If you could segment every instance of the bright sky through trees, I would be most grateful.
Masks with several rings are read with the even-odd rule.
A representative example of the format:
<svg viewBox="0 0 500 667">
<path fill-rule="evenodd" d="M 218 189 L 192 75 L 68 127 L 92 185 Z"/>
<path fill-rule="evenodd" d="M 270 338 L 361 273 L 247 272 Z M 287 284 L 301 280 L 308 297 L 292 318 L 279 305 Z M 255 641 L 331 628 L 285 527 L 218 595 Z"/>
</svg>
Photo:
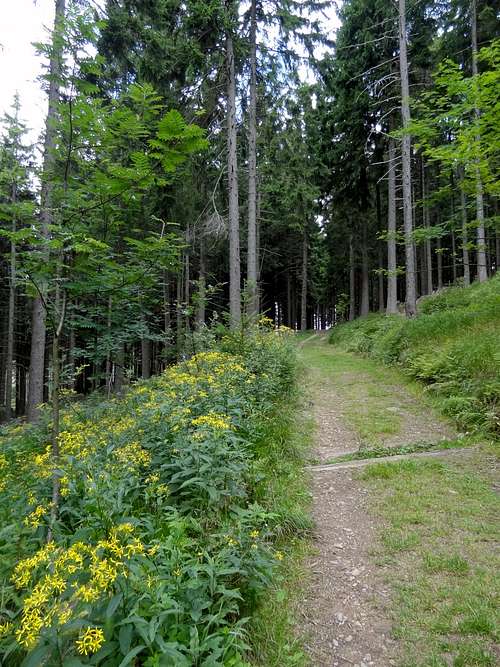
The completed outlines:
<svg viewBox="0 0 500 667">
<path fill-rule="evenodd" d="M 18 91 L 21 99 L 22 117 L 31 130 L 31 139 L 35 140 L 42 129 L 46 112 L 46 97 L 41 90 L 37 77 L 42 71 L 42 59 L 36 55 L 33 42 L 46 41 L 48 28 L 52 27 L 54 12 L 54 0 L 6 0 L 6 6 L 2 7 L 2 21 L 0 25 L 0 116 L 10 108 L 15 92 Z M 332 7 L 328 20 L 324 27 L 329 31 L 335 30 L 338 25 L 336 13 Z"/>
</svg>

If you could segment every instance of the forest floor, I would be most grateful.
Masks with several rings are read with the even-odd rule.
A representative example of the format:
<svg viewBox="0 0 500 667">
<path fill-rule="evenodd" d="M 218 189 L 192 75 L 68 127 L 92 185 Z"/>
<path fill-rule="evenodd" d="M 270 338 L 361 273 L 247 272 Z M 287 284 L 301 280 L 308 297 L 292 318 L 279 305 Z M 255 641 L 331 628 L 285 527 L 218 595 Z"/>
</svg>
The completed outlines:
<svg viewBox="0 0 500 667">
<path fill-rule="evenodd" d="M 500 507 L 494 485 L 494 454 L 460 434 L 436 412 L 417 387 L 408 383 L 398 372 L 330 346 L 325 336 L 311 336 L 300 344 L 300 354 L 306 370 L 309 403 L 315 425 L 313 460 L 309 466 L 315 529 L 312 556 L 306 561 L 309 574 L 299 615 L 309 663 L 315 667 L 464 666 L 496 665 L 499 655 L 495 624 L 495 566 L 494 547 L 499 538 L 497 518 Z M 370 457 L 385 455 L 377 461 Z"/>
</svg>

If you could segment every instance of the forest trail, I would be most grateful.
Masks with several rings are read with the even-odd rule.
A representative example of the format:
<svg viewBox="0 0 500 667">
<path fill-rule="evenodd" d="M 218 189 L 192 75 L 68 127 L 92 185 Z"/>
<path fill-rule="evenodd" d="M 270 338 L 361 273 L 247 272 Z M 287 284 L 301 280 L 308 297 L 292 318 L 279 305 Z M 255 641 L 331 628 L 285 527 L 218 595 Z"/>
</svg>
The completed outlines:
<svg viewBox="0 0 500 667">
<path fill-rule="evenodd" d="M 431 443 L 455 436 L 452 427 L 420 405 L 418 399 L 399 380 L 394 372 L 348 354 L 328 345 L 326 335 L 307 338 L 299 348 L 301 358 L 307 370 L 308 388 L 315 427 L 314 465 L 310 466 L 313 503 L 312 511 L 316 529 L 313 555 L 307 564 L 311 574 L 306 593 L 303 614 L 307 650 L 313 667 L 387 667 L 398 664 L 398 645 L 391 635 L 391 624 L 389 608 L 390 592 L 384 567 L 375 563 L 373 554 L 379 523 L 368 512 L 368 493 L 354 468 L 330 469 L 324 464 L 340 455 L 375 446 L 389 447 L 425 441 Z"/>
</svg>

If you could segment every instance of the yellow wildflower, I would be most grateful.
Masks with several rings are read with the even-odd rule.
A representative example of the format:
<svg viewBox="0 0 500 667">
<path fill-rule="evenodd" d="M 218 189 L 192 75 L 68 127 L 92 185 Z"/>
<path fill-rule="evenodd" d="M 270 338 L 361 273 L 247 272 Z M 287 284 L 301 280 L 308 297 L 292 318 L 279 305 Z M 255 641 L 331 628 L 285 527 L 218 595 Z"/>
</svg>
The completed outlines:
<svg viewBox="0 0 500 667">
<path fill-rule="evenodd" d="M 40 505 L 25 518 L 23 522 L 26 526 L 31 526 L 32 528 L 36 528 L 41 525 L 41 518 L 46 514 L 47 510 L 44 506 Z"/>
<path fill-rule="evenodd" d="M 0 637 L 2 637 L 8 635 L 13 627 L 11 622 L 0 622 Z"/>
<path fill-rule="evenodd" d="M 160 545 L 156 544 L 154 545 L 148 549 L 147 554 L 150 556 L 155 556 L 156 554 L 159 550 L 159 546 Z"/>
<path fill-rule="evenodd" d="M 209 414 L 200 416 L 192 420 L 191 423 L 194 426 L 207 426 L 216 429 L 222 430 L 226 430 L 232 428 L 228 416 L 212 413 Z"/>
<path fill-rule="evenodd" d="M 76 646 L 79 653 L 83 655 L 89 655 L 98 651 L 104 642 L 104 634 L 102 628 L 88 627 L 80 636 L 80 637 L 76 642 Z"/>
<path fill-rule="evenodd" d="M 74 592 L 74 597 L 88 603 L 96 601 L 99 597 L 99 591 L 91 586 L 87 585 L 82 585 Z"/>
<path fill-rule="evenodd" d="M 140 446 L 139 442 L 132 442 L 115 450 L 113 454 L 120 464 L 125 465 L 129 465 L 133 467 L 149 466 L 151 462 L 151 456 L 149 452 Z"/>
</svg>

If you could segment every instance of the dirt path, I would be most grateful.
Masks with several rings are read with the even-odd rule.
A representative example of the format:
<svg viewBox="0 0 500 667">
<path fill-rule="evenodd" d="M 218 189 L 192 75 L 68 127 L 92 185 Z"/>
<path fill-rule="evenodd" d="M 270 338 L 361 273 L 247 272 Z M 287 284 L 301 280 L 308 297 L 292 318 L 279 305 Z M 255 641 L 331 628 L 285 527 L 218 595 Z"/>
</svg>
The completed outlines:
<svg viewBox="0 0 500 667">
<path fill-rule="evenodd" d="M 389 607 L 390 596 L 383 567 L 376 565 L 372 556 L 378 524 L 368 512 L 368 500 L 364 486 L 357 478 L 359 472 L 354 468 L 332 469 L 319 465 L 310 467 L 313 502 L 313 517 L 316 525 L 315 552 L 309 563 L 311 574 L 303 612 L 307 649 L 313 667 L 388 667 L 398 664 L 398 646 L 392 637 Z M 312 411 L 316 426 L 314 458 L 316 462 L 326 462 L 339 454 L 356 451 L 371 438 L 378 439 L 384 429 L 371 418 L 372 411 L 380 411 L 381 404 L 375 389 L 381 378 L 367 376 L 364 367 L 345 368 L 348 361 L 327 344 L 325 337 L 307 340 L 300 353 L 308 370 Z M 385 442 L 412 444 L 423 440 L 422 433 L 429 440 L 453 436 L 450 428 L 435 416 L 424 412 L 404 386 L 397 386 L 391 376 L 389 385 L 381 383 L 384 399 L 382 406 L 388 405 L 398 412 L 398 420 L 390 422 L 390 436 Z M 355 384 L 363 388 L 360 399 L 356 399 Z M 351 387 L 349 391 L 341 392 L 344 386 Z M 374 403 L 368 401 L 372 394 Z"/>
<path fill-rule="evenodd" d="M 454 430 L 448 423 L 434 415 L 429 415 L 428 409 L 400 381 L 396 373 L 389 368 L 384 369 L 370 361 L 360 359 L 340 351 L 334 351 L 324 335 L 315 335 L 303 341 L 300 349 L 308 371 L 313 407 L 313 414 L 317 427 L 315 455 L 317 462 L 325 463 L 336 456 L 374 447 L 395 447 L 417 443 L 436 443 L 456 436 Z"/>
</svg>

